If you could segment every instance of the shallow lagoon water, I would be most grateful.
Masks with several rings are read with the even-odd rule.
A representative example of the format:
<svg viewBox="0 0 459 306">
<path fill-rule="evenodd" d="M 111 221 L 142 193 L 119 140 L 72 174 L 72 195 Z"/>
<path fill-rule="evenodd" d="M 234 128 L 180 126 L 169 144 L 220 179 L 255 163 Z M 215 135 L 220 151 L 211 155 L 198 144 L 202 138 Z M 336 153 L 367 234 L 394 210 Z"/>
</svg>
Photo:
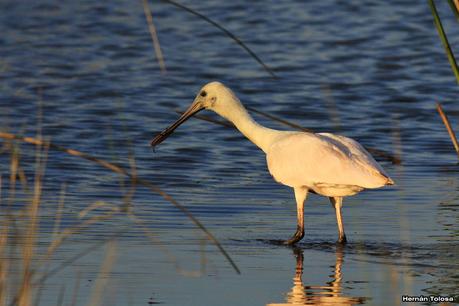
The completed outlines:
<svg viewBox="0 0 459 306">
<path fill-rule="evenodd" d="M 126 1 L 57 3 L 53 1 L 22 2 L 4 1 L 0 4 L 2 36 L 0 40 L 0 113 L 3 130 L 35 136 L 41 105 L 43 134 L 58 144 L 86 152 L 129 167 L 129 156 L 135 155 L 137 173 L 173 196 L 180 203 L 186 206 L 218 239 L 242 271 L 238 276 L 221 254 L 183 214 L 159 196 L 139 186 L 130 199 L 130 209 L 143 223 L 135 223 L 123 211 L 72 236 L 54 254 L 49 269 L 64 264 L 65 268 L 52 275 L 40 288 L 40 305 L 72 302 L 76 291 L 76 305 L 86 305 L 95 293 L 95 282 L 105 281 L 99 304 L 144 305 L 159 303 L 166 305 L 277 305 L 290 302 L 383 305 L 399 305 L 402 295 L 439 294 L 457 297 L 459 255 L 458 226 L 459 187 L 457 158 L 433 103 L 441 101 L 455 128 L 458 124 L 457 86 L 434 27 L 427 2 L 369 1 L 361 5 L 337 1 L 182 2 L 223 24 L 248 44 L 281 78 L 272 80 L 243 50 L 202 21 L 165 3 L 151 4 L 168 72 L 161 75 L 154 54 L 141 3 Z M 289 237 L 295 229 L 295 205 L 292 191 L 275 183 L 267 172 L 263 153 L 234 130 L 196 119 L 187 122 L 153 153 L 148 143 L 152 136 L 177 118 L 176 110 L 185 110 L 202 84 L 217 79 L 231 87 L 245 104 L 321 132 L 339 133 L 355 138 L 363 144 L 401 155 L 402 165 L 380 162 L 398 185 L 365 192 L 344 200 L 344 223 L 350 244 L 340 251 L 334 244 L 337 234 L 334 214 L 327 199 L 310 195 L 305 208 L 306 237 L 296 250 L 272 242 Z M 40 215 L 37 253 L 42 253 L 51 241 L 61 183 L 67 183 L 61 229 L 80 224 L 78 213 L 97 200 L 123 207 L 130 183 L 92 163 L 51 151 L 48 159 Z M 452 44 L 456 43 L 459 32 L 447 5 L 441 4 L 439 9 Z M 34 171 L 34 149 L 21 144 L 22 164 L 31 185 Z M 19 212 L 27 203 L 19 190 L 12 208 Z M 1 175 L 9 176 L 9 155 L 2 153 Z M 72 263 L 64 262 L 82 251 L 97 244 L 101 245 Z M 106 254 L 115 255 L 114 263 L 99 276 Z M 254 114 L 255 119 L 271 127 L 286 129 L 280 124 Z M 86 217 L 103 214 L 108 208 L 99 208 Z M 8 181 L 3 180 L 3 190 L 9 191 Z M 111 244 L 107 242 L 114 235 L 118 238 Z"/>
</svg>

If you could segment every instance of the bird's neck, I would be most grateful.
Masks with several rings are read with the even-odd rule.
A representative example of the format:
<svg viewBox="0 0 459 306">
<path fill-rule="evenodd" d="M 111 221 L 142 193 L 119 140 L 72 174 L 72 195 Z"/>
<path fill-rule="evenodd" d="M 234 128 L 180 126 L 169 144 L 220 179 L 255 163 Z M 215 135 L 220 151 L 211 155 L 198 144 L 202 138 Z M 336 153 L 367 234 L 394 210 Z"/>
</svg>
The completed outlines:
<svg viewBox="0 0 459 306">
<path fill-rule="evenodd" d="M 253 143 L 266 153 L 270 147 L 275 141 L 278 136 L 284 132 L 264 127 L 256 122 L 238 100 L 235 106 L 230 111 L 219 114 L 226 118 L 234 124 L 239 131 Z"/>
</svg>

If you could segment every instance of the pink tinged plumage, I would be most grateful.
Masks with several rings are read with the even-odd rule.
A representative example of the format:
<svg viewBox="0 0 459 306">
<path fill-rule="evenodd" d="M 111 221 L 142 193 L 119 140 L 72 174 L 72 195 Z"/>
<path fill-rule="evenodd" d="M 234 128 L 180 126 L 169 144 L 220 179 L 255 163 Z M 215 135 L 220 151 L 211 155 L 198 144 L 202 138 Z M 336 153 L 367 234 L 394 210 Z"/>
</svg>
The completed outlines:
<svg viewBox="0 0 459 306">
<path fill-rule="evenodd" d="M 366 188 L 377 188 L 392 183 L 388 176 L 380 166 L 364 148 L 352 139 L 327 133 L 316 134 L 300 132 L 278 138 L 271 146 L 266 154 L 269 171 L 276 181 L 291 187 L 306 187 L 321 195 L 328 196 L 345 196 L 352 195 Z"/>
<path fill-rule="evenodd" d="M 353 195 L 367 188 L 377 188 L 394 183 L 382 168 L 364 148 L 355 140 L 342 136 L 326 133 L 310 133 L 291 131 L 280 131 L 264 127 L 253 120 L 234 93 L 229 88 L 218 82 L 211 82 L 201 89 L 190 107 L 175 123 L 154 138 L 151 142 L 152 146 L 158 145 L 166 138 L 182 123 L 194 114 L 203 109 L 211 110 L 232 122 L 247 138 L 265 152 L 269 171 L 275 180 L 294 189 L 297 206 L 297 231 L 285 244 L 294 244 L 304 237 L 303 209 L 305 200 L 309 191 L 329 197 L 331 203 L 335 208 L 339 234 L 339 243 L 346 243 L 346 238 L 341 216 L 342 197 Z"/>
</svg>

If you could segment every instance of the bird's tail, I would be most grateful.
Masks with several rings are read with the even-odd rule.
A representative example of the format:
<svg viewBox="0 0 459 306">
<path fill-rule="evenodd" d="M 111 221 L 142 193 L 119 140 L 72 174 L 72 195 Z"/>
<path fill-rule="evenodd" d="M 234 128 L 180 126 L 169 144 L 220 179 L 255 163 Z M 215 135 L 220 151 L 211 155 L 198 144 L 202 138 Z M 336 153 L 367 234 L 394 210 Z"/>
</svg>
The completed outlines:
<svg viewBox="0 0 459 306">
<path fill-rule="evenodd" d="M 395 185 L 395 182 L 389 177 L 385 177 L 387 178 L 386 185 Z"/>
</svg>

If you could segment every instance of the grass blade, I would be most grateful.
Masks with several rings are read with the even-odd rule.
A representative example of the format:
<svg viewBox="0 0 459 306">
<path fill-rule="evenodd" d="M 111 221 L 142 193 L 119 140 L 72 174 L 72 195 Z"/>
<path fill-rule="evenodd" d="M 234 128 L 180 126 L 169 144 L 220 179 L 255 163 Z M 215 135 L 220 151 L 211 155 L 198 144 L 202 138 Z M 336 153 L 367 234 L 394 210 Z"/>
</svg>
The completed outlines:
<svg viewBox="0 0 459 306">
<path fill-rule="evenodd" d="M 264 70 L 268 72 L 273 78 L 277 78 L 277 75 L 273 72 L 271 68 L 266 65 L 252 50 L 235 35 L 231 32 L 215 21 L 204 15 L 184 5 L 172 0 L 161 0 L 173 5 L 190 13 L 200 18 L 217 28 L 225 34 L 239 45 L 254 59 L 264 68 Z"/>
<path fill-rule="evenodd" d="M 442 42 L 452 69 L 455 75 L 457 81 L 459 84 L 459 68 L 458 68 L 454 54 L 451 48 L 449 43 L 445 32 L 439 16 L 435 5 L 434 0 L 429 0 L 429 4 L 434 18 L 434 22 Z"/>
</svg>

